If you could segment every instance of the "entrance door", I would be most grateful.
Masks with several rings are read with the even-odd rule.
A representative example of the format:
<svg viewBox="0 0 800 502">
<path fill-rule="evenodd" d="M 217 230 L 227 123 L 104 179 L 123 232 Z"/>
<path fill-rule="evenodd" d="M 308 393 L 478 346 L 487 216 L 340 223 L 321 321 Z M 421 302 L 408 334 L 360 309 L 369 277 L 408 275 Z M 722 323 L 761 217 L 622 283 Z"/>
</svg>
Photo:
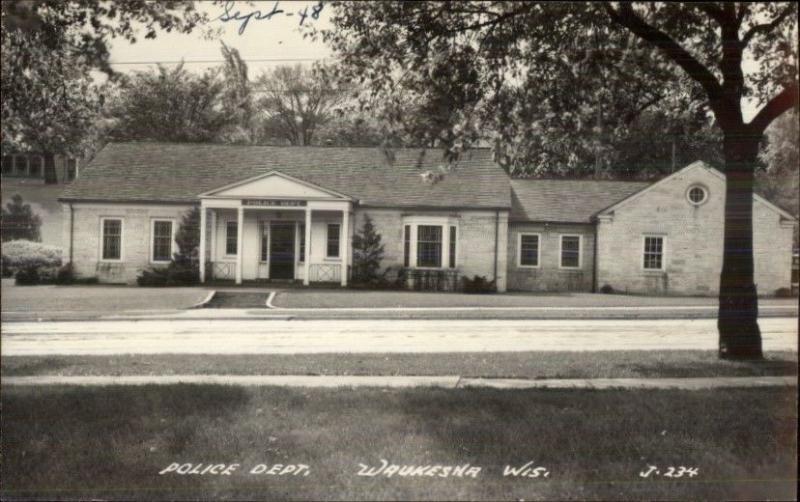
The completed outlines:
<svg viewBox="0 0 800 502">
<path fill-rule="evenodd" d="M 270 226 L 270 278 L 273 279 L 294 279 L 295 273 L 295 223 L 272 222 Z"/>
</svg>

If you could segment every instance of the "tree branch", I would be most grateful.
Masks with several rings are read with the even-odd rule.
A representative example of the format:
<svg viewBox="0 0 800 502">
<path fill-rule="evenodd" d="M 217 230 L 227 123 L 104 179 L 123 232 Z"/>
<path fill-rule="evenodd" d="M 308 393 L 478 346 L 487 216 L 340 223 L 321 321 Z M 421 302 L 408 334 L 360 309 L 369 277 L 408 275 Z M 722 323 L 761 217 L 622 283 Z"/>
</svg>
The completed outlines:
<svg viewBox="0 0 800 502">
<path fill-rule="evenodd" d="M 647 23 L 637 16 L 630 4 L 621 2 L 618 12 L 608 3 L 604 3 L 605 10 L 613 21 L 629 30 L 643 40 L 655 46 L 660 50 L 671 60 L 679 66 L 693 79 L 702 85 L 708 96 L 710 103 L 716 114 L 723 96 L 723 91 L 721 85 L 712 72 L 701 63 L 677 42 L 664 32 Z"/>
<path fill-rule="evenodd" d="M 713 19 L 719 24 L 722 25 L 727 22 L 726 14 L 717 4 L 709 2 L 699 2 L 693 5 Z"/>
<path fill-rule="evenodd" d="M 759 134 L 763 133 L 772 121 L 788 110 L 792 107 L 798 105 L 798 83 L 794 82 L 785 87 L 781 92 L 776 95 L 765 105 L 761 109 L 751 121 L 748 125 L 752 132 Z"/>
<path fill-rule="evenodd" d="M 794 9 L 794 4 L 790 3 L 778 16 L 768 23 L 753 25 L 745 34 L 742 39 L 742 44 L 747 45 L 757 34 L 768 34 L 774 30 L 779 25 L 791 14 Z"/>
</svg>

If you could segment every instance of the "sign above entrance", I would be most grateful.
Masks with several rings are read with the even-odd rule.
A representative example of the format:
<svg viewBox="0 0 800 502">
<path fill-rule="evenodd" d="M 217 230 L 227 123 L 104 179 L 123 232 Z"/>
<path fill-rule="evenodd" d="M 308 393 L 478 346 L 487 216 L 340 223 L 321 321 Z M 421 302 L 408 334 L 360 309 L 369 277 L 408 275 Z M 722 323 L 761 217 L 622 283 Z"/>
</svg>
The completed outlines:
<svg viewBox="0 0 800 502">
<path fill-rule="evenodd" d="M 299 207 L 307 205 L 307 201 L 301 200 L 265 199 L 242 199 L 242 205 L 245 206 L 272 207 Z"/>
</svg>

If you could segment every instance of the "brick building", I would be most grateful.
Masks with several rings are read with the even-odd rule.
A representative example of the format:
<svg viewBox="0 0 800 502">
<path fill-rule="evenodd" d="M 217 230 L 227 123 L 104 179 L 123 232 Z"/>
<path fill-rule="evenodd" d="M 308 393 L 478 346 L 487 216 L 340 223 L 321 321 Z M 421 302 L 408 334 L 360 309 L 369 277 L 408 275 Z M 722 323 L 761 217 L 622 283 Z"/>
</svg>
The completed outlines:
<svg viewBox="0 0 800 502">
<path fill-rule="evenodd" d="M 724 175 L 698 162 L 656 183 L 558 180 L 511 180 L 485 150 L 470 151 L 450 170 L 435 152 L 405 149 L 386 154 L 375 148 L 281 147 L 141 143 L 120 143 L 107 145 L 63 193 L 65 247 L 78 275 L 99 277 L 103 282 L 133 282 L 142 269 L 167 263 L 175 249 L 174 236 L 182 216 L 194 206 L 201 207 L 201 244 L 198 251 L 203 280 L 259 281 L 272 280 L 348 283 L 352 259 L 351 238 L 369 214 L 386 248 L 382 265 L 403 276 L 409 287 L 456 290 L 461 276 L 482 276 L 495 281 L 499 291 L 593 291 L 607 284 L 619 292 L 666 294 L 714 294 L 721 269 L 724 187 Z M 754 197 L 756 280 L 763 295 L 790 284 L 792 230 L 797 221 L 788 213 L 758 196 Z"/>
</svg>

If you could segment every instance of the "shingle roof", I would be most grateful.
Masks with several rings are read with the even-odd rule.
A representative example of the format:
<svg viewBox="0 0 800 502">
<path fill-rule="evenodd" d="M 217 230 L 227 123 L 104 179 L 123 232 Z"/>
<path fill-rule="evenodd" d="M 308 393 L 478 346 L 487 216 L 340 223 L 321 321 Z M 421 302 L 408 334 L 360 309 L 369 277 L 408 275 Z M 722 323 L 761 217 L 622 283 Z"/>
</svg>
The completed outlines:
<svg viewBox="0 0 800 502">
<path fill-rule="evenodd" d="M 377 148 L 295 147 L 247 146 L 140 142 L 136 143 L 110 143 L 98 153 L 92 162 L 81 170 L 79 178 L 64 190 L 61 200 L 190 202 L 197 200 L 198 194 L 274 170 L 355 198 L 365 205 L 400 207 L 406 206 L 504 208 L 511 208 L 509 179 L 503 170 L 492 160 L 489 150 L 473 150 L 468 152 L 441 181 L 434 183 L 423 182 L 421 175 L 423 171 L 446 165 L 438 151 L 428 150 L 423 157 L 420 149 L 397 149 L 392 162 Z"/>
<path fill-rule="evenodd" d="M 509 219 L 513 221 L 528 221 L 578 223 L 589 223 L 596 213 L 648 186 L 650 182 L 635 182 L 557 179 L 516 179 L 511 181 L 512 191 L 512 208 Z"/>
</svg>

